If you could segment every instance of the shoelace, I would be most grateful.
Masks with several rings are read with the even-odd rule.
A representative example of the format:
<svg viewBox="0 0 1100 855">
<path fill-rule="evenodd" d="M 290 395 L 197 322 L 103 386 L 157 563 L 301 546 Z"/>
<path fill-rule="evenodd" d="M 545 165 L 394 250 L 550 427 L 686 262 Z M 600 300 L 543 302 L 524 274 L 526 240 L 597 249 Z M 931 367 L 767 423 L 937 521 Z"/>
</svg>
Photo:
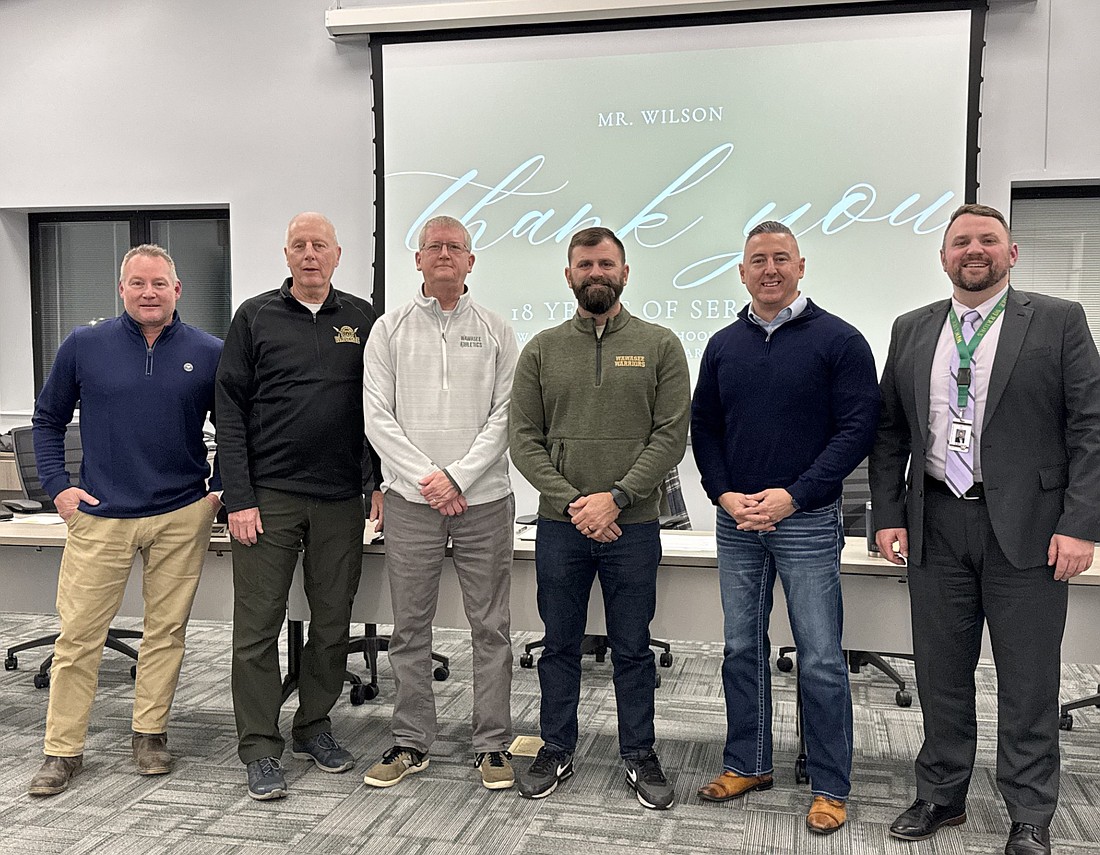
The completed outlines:
<svg viewBox="0 0 1100 855">
<path fill-rule="evenodd" d="M 538 753 L 535 760 L 530 768 L 530 773 L 542 774 L 546 773 L 559 762 L 562 757 L 555 752 L 542 748 Z"/>
<path fill-rule="evenodd" d="M 639 775 L 642 779 L 648 783 L 664 783 L 666 779 L 656 754 L 650 754 L 649 756 L 637 762 Z"/>
<path fill-rule="evenodd" d="M 329 732 L 321 732 L 315 739 L 316 745 L 320 748 L 327 750 L 339 750 L 339 745 L 338 744 Z"/>
<path fill-rule="evenodd" d="M 281 766 L 278 760 L 274 758 L 262 758 L 258 761 L 260 773 L 262 777 L 270 777 L 277 773 L 281 772 Z"/>
<path fill-rule="evenodd" d="M 413 763 L 419 762 L 419 758 L 416 752 L 411 749 L 398 746 L 394 746 L 383 755 L 382 762 L 385 766 L 391 764 L 399 760 L 402 754 L 408 754 Z"/>
<path fill-rule="evenodd" d="M 512 756 L 509 752 L 493 751 L 495 752 L 484 752 L 476 755 L 474 765 L 475 767 L 479 767 L 485 758 L 488 757 L 490 767 L 504 768 L 506 758 L 510 760 Z"/>
</svg>

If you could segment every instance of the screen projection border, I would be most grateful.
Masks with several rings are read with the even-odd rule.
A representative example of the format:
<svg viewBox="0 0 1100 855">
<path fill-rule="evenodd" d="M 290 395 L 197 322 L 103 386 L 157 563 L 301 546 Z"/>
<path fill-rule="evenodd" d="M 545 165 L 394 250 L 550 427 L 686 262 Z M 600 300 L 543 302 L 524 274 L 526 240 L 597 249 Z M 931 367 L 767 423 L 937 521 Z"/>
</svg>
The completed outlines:
<svg viewBox="0 0 1100 855">
<path fill-rule="evenodd" d="M 384 46 L 420 42 L 439 42 L 575 34 L 668 28 L 706 27 L 715 25 L 838 18 L 927 12 L 970 11 L 970 52 L 966 128 L 964 201 L 973 203 L 977 199 L 980 112 L 986 0 L 950 0 L 946 2 L 835 4 L 824 6 L 764 9 L 725 13 L 680 14 L 566 24 L 451 29 L 427 32 L 403 32 L 371 36 L 370 45 L 374 125 L 375 225 L 372 300 L 379 314 L 386 310 L 386 219 L 384 95 Z"/>
</svg>

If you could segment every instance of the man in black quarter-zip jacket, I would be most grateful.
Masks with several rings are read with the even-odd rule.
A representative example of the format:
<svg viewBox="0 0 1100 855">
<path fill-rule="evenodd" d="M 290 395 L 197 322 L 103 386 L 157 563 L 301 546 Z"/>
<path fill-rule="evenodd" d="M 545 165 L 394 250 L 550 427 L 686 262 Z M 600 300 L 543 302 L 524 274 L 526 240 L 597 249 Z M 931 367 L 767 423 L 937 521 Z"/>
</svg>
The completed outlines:
<svg viewBox="0 0 1100 855">
<path fill-rule="evenodd" d="M 285 744 L 277 725 L 282 695 L 277 643 L 299 549 L 304 546 L 305 587 L 311 618 L 299 676 L 299 706 L 293 722 L 293 753 L 328 772 L 342 772 L 354 766 L 354 758 L 333 739 L 328 714 L 341 692 L 346 663 L 351 605 L 360 579 L 364 522 L 362 378 L 363 350 L 376 314 L 368 302 L 333 288 L 330 281 L 341 254 L 333 224 L 319 213 L 301 213 L 289 223 L 284 252 L 292 275 L 277 289 L 246 300 L 234 315 L 217 375 L 218 443 L 233 552 L 234 608 L 232 685 L 241 759 L 246 765 L 250 797 L 263 800 L 285 797 L 287 790 L 279 760 Z M 381 516 L 381 493 L 373 493 L 371 519 Z"/>
</svg>

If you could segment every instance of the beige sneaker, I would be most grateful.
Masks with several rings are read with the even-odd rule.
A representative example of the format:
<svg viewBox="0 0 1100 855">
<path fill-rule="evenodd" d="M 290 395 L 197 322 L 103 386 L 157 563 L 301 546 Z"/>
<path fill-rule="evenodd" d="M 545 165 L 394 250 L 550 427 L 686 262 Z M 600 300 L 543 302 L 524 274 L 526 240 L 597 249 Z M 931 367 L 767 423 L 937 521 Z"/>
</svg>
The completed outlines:
<svg viewBox="0 0 1100 855">
<path fill-rule="evenodd" d="M 145 734 L 134 732 L 132 738 L 133 758 L 140 775 L 158 775 L 167 774 L 171 769 L 172 758 L 166 746 L 167 742 L 167 734 Z"/>
<path fill-rule="evenodd" d="M 364 777 L 364 783 L 371 786 L 384 788 L 393 786 L 400 782 L 406 775 L 422 771 L 430 765 L 427 754 L 412 748 L 395 745 L 384 754 L 381 760 L 369 769 Z"/>
<path fill-rule="evenodd" d="M 71 778 L 82 769 L 82 754 L 74 757 L 66 757 L 48 756 L 39 771 L 35 774 L 30 783 L 28 789 L 29 794 L 33 796 L 46 796 L 58 794 L 68 788 Z"/>
<path fill-rule="evenodd" d="M 505 789 L 510 788 L 514 785 L 515 779 L 513 768 L 510 762 L 512 755 L 506 751 L 496 751 L 476 754 L 475 765 L 480 770 L 483 786 L 489 789 Z"/>
</svg>

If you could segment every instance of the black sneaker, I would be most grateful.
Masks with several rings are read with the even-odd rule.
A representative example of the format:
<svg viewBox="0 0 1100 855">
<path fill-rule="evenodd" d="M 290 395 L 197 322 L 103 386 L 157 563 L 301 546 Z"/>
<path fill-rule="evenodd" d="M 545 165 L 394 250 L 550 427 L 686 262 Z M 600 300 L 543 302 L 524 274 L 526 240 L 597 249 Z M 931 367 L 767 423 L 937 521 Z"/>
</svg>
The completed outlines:
<svg viewBox="0 0 1100 855">
<path fill-rule="evenodd" d="M 572 754 L 543 746 L 526 773 L 519 778 L 519 793 L 523 798 L 536 799 L 548 796 L 554 792 L 559 783 L 573 774 Z"/>
<path fill-rule="evenodd" d="M 292 751 L 294 757 L 302 759 L 311 759 L 318 768 L 326 772 L 335 773 L 343 772 L 355 766 L 355 759 L 349 752 L 340 746 L 329 732 L 322 732 L 302 742 L 294 741 Z"/>
<path fill-rule="evenodd" d="M 651 751 L 647 756 L 639 760 L 625 758 L 627 783 L 635 791 L 638 801 L 646 808 L 661 810 L 670 808 L 674 801 L 674 791 L 663 771 L 656 753 Z"/>
<path fill-rule="evenodd" d="M 287 796 L 287 789 L 284 775 L 278 759 L 274 757 L 266 757 L 247 763 L 246 769 L 249 796 L 257 800 L 268 800 L 281 798 Z"/>
</svg>

